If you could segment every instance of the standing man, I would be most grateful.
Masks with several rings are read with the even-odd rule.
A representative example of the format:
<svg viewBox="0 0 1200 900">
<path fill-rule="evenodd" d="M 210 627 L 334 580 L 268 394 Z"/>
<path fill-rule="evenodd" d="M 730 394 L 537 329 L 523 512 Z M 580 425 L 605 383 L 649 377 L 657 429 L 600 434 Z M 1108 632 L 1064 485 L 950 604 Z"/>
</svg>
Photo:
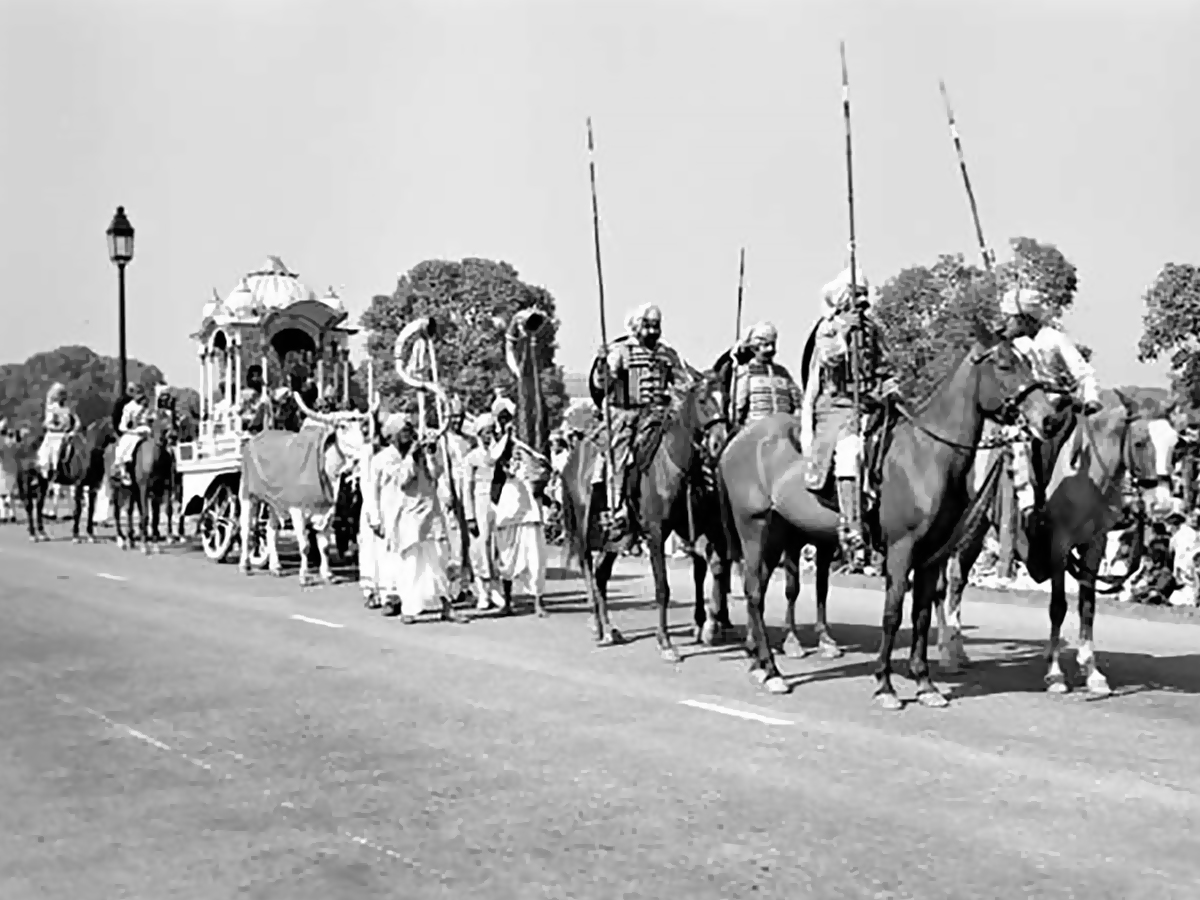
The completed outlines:
<svg viewBox="0 0 1200 900">
<path fill-rule="evenodd" d="M 371 481 L 364 491 L 363 499 L 372 531 L 383 544 L 378 562 L 379 592 L 385 599 L 385 615 L 400 615 L 404 624 L 412 624 L 422 612 L 439 612 L 442 621 L 463 622 L 464 618 L 452 609 L 448 595 L 450 590 L 445 563 L 435 530 L 435 523 L 440 514 L 436 487 L 435 460 L 431 447 L 418 442 L 412 416 L 393 412 L 383 423 L 382 436 L 388 445 L 372 459 Z"/>
<path fill-rule="evenodd" d="M 504 609 L 507 604 L 504 593 L 499 589 L 496 566 L 494 536 L 494 513 L 491 496 L 496 464 L 490 452 L 495 439 L 495 420 L 489 411 L 475 418 L 474 426 L 478 443 L 464 458 L 464 486 L 462 497 L 468 532 L 471 538 L 470 554 L 478 609 L 484 611 L 490 608 Z"/>
</svg>

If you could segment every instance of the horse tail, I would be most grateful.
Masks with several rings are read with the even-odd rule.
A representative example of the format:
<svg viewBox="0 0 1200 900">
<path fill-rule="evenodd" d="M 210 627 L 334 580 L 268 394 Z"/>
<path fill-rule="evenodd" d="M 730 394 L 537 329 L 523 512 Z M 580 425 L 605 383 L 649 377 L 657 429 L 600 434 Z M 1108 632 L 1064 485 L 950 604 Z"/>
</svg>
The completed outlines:
<svg viewBox="0 0 1200 900">
<path fill-rule="evenodd" d="M 728 563 L 742 561 L 742 549 L 734 520 L 728 488 L 719 464 L 714 472 L 720 511 L 721 526 L 725 543 Z"/>
</svg>

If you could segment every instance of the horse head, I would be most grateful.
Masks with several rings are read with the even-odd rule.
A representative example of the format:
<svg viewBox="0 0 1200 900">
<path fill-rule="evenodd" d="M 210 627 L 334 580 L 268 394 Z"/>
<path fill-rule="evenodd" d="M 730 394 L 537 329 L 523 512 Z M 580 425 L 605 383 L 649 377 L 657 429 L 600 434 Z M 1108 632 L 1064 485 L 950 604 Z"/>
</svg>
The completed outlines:
<svg viewBox="0 0 1200 900">
<path fill-rule="evenodd" d="M 727 442 L 729 427 L 726 415 L 727 391 L 723 383 L 725 376 L 721 370 L 703 373 L 685 390 L 680 400 L 679 411 L 681 424 L 690 435 L 693 443 L 701 452 L 708 463 L 715 463 Z"/>
<path fill-rule="evenodd" d="M 980 377 L 977 403 L 983 414 L 1004 425 L 1011 425 L 1023 420 L 1026 428 L 1039 440 L 1045 439 L 1048 425 L 1055 413 L 1054 407 L 1028 361 L 1014 348 L 1010 340 L 1001 337 L 984 325 L 977 325 L 976 342 L 967 359 L 978 368 Z"/>
<path fill-rule="evenodd" d="M 1102 411 L 1088 419 L 1091 441 L 1106 480 L 1126 477 L 1131 485 L 1142 492 L 1144 502 L 1149 506 L 1155 502 L 1155 489 L 1160 487 L 1159 459 L 1153 433 L 1154 421 L 1144 416 L 1136 403 L 1118 390 L 1101 391 Z M 1165 492 L 1168 503 L 1170 494 L 1168 481 Z"/>
</svg>

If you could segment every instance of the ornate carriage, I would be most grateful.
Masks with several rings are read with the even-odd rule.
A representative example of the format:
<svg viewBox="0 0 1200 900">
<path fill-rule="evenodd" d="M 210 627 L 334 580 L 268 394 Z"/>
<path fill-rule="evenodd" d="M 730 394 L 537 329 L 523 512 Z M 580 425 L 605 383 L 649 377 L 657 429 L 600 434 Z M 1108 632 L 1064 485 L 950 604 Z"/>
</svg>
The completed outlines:
<svg viewBox="0 0 1200 900">
<path fill-rule="evenodd" d="M 262 369 L 266 392 L 280 388 L 295 365 L 303 365 L 325 398 L 333 397 L 348 406 L 350 393 L 349 338 L 358 331 L 345 325 L 348 314 L 341 300 L 332 288 L 320 299 L 277 257 L 271 256 L 261 268 L 245 275 L 223 302 L 216 293 L 203 308 L 200 330 L 191 336 L 197 342 L 201 381 L 197 440 L 177 446 L 177 468 L 180 475 L 184 515 L 199 515 L 197 532 L 207 558 L 220 562 L 228 559 L 237 542 L 239 509 L 238 495 L 243 444 L 251 436 L 243 431 L 237 410 L 247 368 L 257 363 Z M 338 549 L 345 553 L 344 534 L 338 533 Z M 253 558 L 257 566 L 266 560 Z"/>
</svg>

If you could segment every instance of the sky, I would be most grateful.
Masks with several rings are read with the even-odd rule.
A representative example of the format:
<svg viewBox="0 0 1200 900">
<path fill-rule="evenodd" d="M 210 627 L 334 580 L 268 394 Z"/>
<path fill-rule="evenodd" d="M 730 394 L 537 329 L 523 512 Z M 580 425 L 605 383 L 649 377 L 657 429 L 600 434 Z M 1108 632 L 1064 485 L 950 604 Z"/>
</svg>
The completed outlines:
<svg viewBox="0 0 1200 900">
<path fill-rule="evenodd" d="M 780 327 L 780 361 L 794 363 L 818 307 L 818 292 L 845 264 L 848 230 L 838 42 L 846 40 L 852 98 L 855 196 L 860 264 L 875 283 L 950 251 L 978 259 L 970 216 L 937 85 L 944 77 L 955 108 L 985 233 L 1002 257 L 1008 238 L 1022 234 L 1057 245 L 1078 268 L 1079 290 L 1067 332 L 1091 346 L 1102 384 L 1165 385 L 1166 368 L 1137 363 L 1143 292 L 1165 262 L 1200 263 L 1200 4 L 1171 0 L 1043 2 L 718 0 L 380 0 L 0 0 L 0 282 L 6 287 L 0 363 L 76 342 L 113 355 L 117 347 L 116 270 L 107 258 L 104 231 L 120 203 L 137 229 L 136 257 L 128 269 L 128 354 L 160 366 L 174 385 L 199 385 L 194 332 L 214 287 L 223 297 L 273 253 L 319 293 L 336 285 L 356 321 L 374 294 L 391 292 L 399 275 L 424 259 L 501 258 L 556 296 L 561 321 L 559 361 L 571 372 L 587 368 L 600 336 L 584 120 L 593 117 L 608 328 L 616 333 L 628 308 L 649 301 L 663 308 L 664 338 L 700 367 L 709 364 L 734 338 L 738 251 L 746 247 L 745 325 L 767 318 Z"/>
</svg>

